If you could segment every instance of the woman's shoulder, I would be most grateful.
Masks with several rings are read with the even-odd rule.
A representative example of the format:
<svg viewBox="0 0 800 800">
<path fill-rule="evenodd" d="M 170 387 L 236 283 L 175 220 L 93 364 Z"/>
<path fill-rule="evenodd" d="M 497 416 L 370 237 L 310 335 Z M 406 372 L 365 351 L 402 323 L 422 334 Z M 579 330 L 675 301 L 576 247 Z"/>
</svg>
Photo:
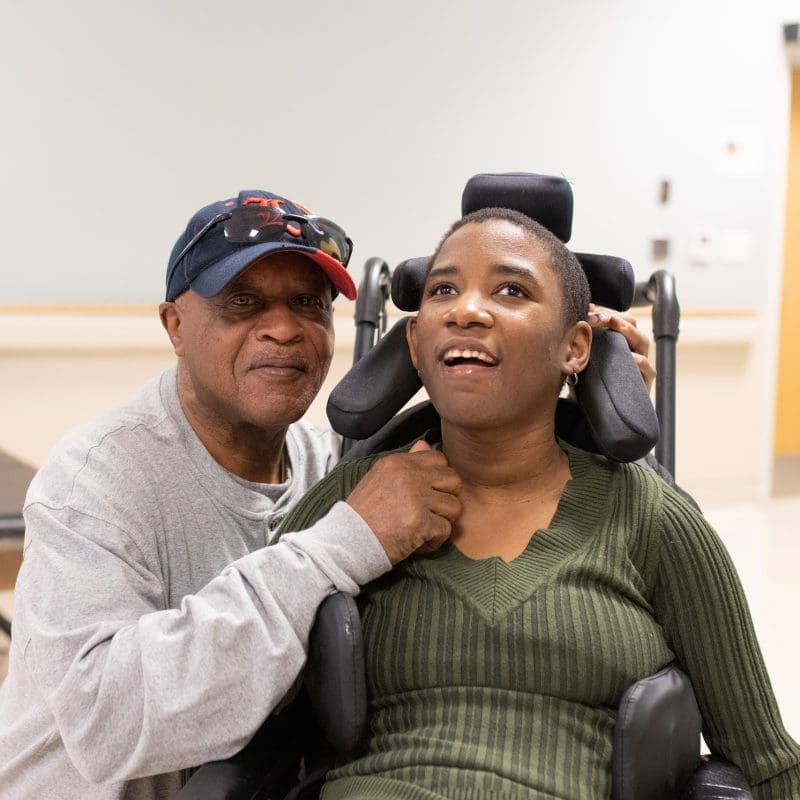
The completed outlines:
<svg viewBox="0 0 800 800">
<path fill-rule="evenodd" d="M 634 501 L 642 500 L 646 501 L 658 499 L 666 485 L 660 474 L 648 463 L 641 461 L 627 463 L 614 461 L 601 454 L 581 449 L 563 441 L 559 441 L 560 445 L 568 455 L 573 478 L 579 478 L 586 486 L 588 491 L 607 497 L 620 493 L 631 496 Z"/>
</svg>

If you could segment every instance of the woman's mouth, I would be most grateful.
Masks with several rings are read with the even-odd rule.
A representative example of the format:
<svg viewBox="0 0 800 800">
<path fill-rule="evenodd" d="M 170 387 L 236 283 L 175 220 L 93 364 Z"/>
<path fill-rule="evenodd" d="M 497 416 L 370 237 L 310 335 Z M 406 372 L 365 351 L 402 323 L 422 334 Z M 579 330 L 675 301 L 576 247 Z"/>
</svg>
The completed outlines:
<svg viewBox="0 0 800 800">
<path fill-rule="evenodd" d="M 497 358 L 484 351 L 472 349 L 463 349 L 452 347 L 445 351 L 442 357 L 445 366 L 452 367 L 464 365 L 485 366 L 497 366 Z"/>
</svg>

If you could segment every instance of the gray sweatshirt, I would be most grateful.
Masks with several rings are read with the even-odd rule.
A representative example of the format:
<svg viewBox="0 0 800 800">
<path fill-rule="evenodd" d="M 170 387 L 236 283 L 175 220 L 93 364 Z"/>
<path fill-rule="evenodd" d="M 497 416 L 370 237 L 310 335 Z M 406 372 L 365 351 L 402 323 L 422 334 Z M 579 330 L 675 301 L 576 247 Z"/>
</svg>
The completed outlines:
<svg viewBox="0 0 800 800">
<path fill-rule="evenodd" d="M 308 634 L 320 601 L 337 590 L 351 593 L 389 569 L 389 560 L 369 528 L 347 504 L 340 503 L 308 533 L 284 536 L 279 543 L 266 548 L 272 531 L 303 493 L 335 464 L 339 446 L 338 437 L 302 422 L 291 426 L 287 438 L 290 478 L 282 485 L 253 484 L 238 478 L 217 465 L 186 421 L 178 400 L 174 368 L 141 388 L 124 406 L 71 433 L 57 446 L 30 486 L 25 508 L 26 533 L 24 558 L 17 585 L 8 677 L 0 688 L 0 798 L 164 798 L 178 790 L 180 769 L 229 756 L 241 749 L 292 685 L 305 660 Z"/>
</svg>

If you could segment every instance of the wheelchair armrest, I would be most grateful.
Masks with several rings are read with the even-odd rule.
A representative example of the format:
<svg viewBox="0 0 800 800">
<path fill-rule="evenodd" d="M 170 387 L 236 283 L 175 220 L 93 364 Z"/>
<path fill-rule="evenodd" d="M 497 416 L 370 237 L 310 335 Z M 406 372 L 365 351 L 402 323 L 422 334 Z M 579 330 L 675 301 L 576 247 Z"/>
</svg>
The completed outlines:
<svg viewBox="0 0 800 800">
<path fill-rule="evenodd" d="M 687 676 L 672 664 L 656 674 L 637 681 L 624 694 L 619 704 L 614 732 L 612 766 L 612 800 L 666 800 L 674 797 L 678 789 L 689 781 L 700 761 L 700 742 L 701 718 L 692 686 Z"/>
<path fill-rule="evenodd" d="M 367 730 L 367 695 L 360 615 L 353 596 L 337 593 L 327 598 L 320 606 L 309 640 L 308 664 L 305 675 L 305 686 L 319 726 L 326 740 L 338 755 L 347 756 L 356 751 L 364 741 Z"/>
<path fill-rule="evenodd" d="M 704 760 L 695 772 L 680 794 L 680 800 L 752 800 L 753 796 L 742 772 L 733 764 L 713 755 L 708 760 Z"/>
</svg>

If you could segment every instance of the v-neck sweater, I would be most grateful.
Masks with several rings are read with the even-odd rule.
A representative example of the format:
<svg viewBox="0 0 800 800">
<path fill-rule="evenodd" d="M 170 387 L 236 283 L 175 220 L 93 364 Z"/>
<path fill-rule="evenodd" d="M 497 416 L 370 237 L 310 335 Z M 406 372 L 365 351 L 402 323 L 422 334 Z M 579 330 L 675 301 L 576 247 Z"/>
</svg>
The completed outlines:
<svg viewBox="0 0 800 800">
<path fill-rule="evenodd" d="M 332 771 L 323 799 L 385 798 L 475 800 L 479 798 L 580 799 L 609 797 L 612 736 L 619 701 L 627 686 L 676 660 L 689 675 L 699 700 L 708 748 L 740 765 L 759 799 L 800 798 L 800 748 L 784 731 L 735 568 L 720 540 L 698 512 L 645 467 L 615 463 L 561 443 L 569 458 L 571 474 L 549 527 L 535 532 L 525 550 L 510 563 L 496 557 L 472 561 L 449 542 L 432 555 L 412 557 L 363 591 L 361 602 L 369 697 L 370 733 L 364 754 Z M 313 489 L 285 521 L 284 530 L 303 530 L 348 494 L 376 459 L 345 462 Z"/>
</svg>

